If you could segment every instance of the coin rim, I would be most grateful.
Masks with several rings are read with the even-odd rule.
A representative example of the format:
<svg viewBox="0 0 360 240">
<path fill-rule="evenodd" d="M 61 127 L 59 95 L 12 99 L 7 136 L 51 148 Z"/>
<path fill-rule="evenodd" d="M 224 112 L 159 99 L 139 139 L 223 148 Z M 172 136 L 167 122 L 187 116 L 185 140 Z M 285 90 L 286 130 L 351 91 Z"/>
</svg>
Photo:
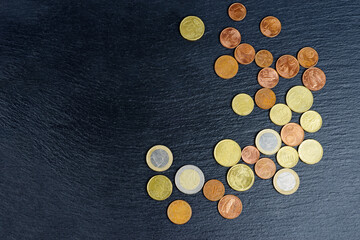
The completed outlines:
<svg viewBox="0 0 360 240">
<path fill-rule="evenodd" d="M 276 155 L 276 159 L 279 165 L 284 168 L 290 168 L 288 169 L 295 167 L 297 164 L 299 160 L 299 156 L 298 152 L 294 147 L 288 146 L 284 146 L 280 148 Z M 286 166 L 282 163 L 281 164 L 281 159 L 279 162 L 279 153 L 282 149 L 290 149 L 288 148 L 294 149 L 290 151 L 293 151 L 294 150 L 297 156 L 297 158 L 295 162 L 295 163 L 292 164 L 294 165 L 290 165 Z M 284 151 L 286 150 L 282 150 Z"/>
<path fill-rule="evenodd" d="M 312 165 L 317 163 L 322 159 L 324 151 L 323 152 L 323 148 L 321 144 L 321 143 L 314 139 L 307 139 L 305 140 L 299 145 L 298 150 L 299 157 L 301 161 L 307 164 Z M 308 141 L 313 141 L 317 143 L 318 143 L 321 148 L 321 155 L 320 159 L 314 162 L 307 162 L 307 160 L 304 160 L 303 157 L 305 157 L 300 155 L 302 155 L 301 151 L 302 153 L 302 145 L 306 143 L 304 142 L 310 142 Z"/>
<path fill-rule="evenodd" d="M 163 145 L 156 145 L 152 147 L 148 150 L 148 151 L 146 155 L 146 161 L 149 168 L 157 172 L 162 172 L 167 170 L 168 169 L 169 169 L 173 162 L 173 155 L 170 149 L 167 147 Z M 168 163 L 162 168 L 155 167 L 151 162 L 151 155 L 156 149 L 160 149 L 166 151 L 168 155 L 169 159 Z"/>
<path fill-rule="evenodd" d="M 205 180 L 204 174 L 200 168 L 194 165 L 184 165 L 176 172 L 175 179 L 175 184 L 179 191 L 180 191 L 186 194 L 190 194 L 189 195 L 198 193 L 202 188 L 204 184 Z M 194 189 L 190 190 L 184 188 L 180 183 L 180 176 L 183 171 L 189 169 L 196 171 L 199 175 L 200 179 L 199 183 Z"/>
<path fill-rule="evenodd" d="M 166 199 L 170 197 L 173 191 L 173 185 L 171 181 L 167 176 L 160 174 L 159 175 L 155 175 L 149 179 L 149 180 L 147 184 L 147 192 L 150 197 L 155 200 L 160 201 L 166 200 Z M 149 191 L 149 185 L 152 180 L 158 177 L 165 177 L 165 182 L 166 180 L 169 184 L 170 182 L 171 189 L 170 194 L 163 199 L 158 199 L 152 196 L 151 195 Z"/>
<path fill-rule="evenodd" d="M 191 219 L 192 215 L 192 210 L 191 206 L 187 201 L 179 199 L 172 201 L 169 205 L 167 209 L 167 215 L 169 220 L 173 223 L 178 225 L 182 225 L 186 223 Z M 171 220 L 171 218 L 169 216 L 169 209 L 172 203 L 173 204 L 174 202 L 178 201 L 184 202 L 188 205 L 190 210 L 190 214 L 189 218 L 186 222 L 182 223 L 177 223 Z"/>
<path fill-rule="evenodd" d="M 300 184 L 300 180 L 298 174 L 293 170 L 289 168 L 283 168 L 279 170 L 275 173 L 275 174 L 273 178 L 273 185 L 276 190 L 280 193 L 284 195 L 290 195 L 294 193 L 298 190 Z M 288 172 L 292 174 L 295 178 L 296 182 L 295 186 L 292 190 L 288 191 L 285 191 L 280 188 L 279 187 L 276 181 L 280 173 L 282 173 L 283 172 Z"/>
<path fill-rule="evenodd" d="M 180 23 L 179 28 L 180 33 L 183 38 L 190 41 L 196 41 L 200 39 L 204 34 L 205 30 L 205 25 L 203 21 L 199 17 L 191 15 L 184 17 Z M 203 29 L 202 33 L 199 37 L 195 38 L 188 38 L 184 36 L 181 30 L 181 26 L 185 20 L 186 19 L 188 18 L 197 18 L 202 24 L 202 29 Z"/>
<path fill-rule="evenodd" d="M 282 142 L 281 138 L 278 132 L 272 129 L 262 129 L 257 135 L 255 140 L 255 144 L 259 151 L 265 155 L 275 155 L 273 154 L 277 153 L 281 146 Z M 272 151 L 267 151 L 261 148 L 259 142 L 260 136 L 265 133 L 267 133 L 268 132 L 273 133 L 278 141 L 278 143 L 276 147 L 276 150 Z"/>
<path fill-rule="evenodd" d="M 300 123 L 301 127 L 305 130 L 304 131 L 311 133 L 313 133 L 319 131 L 321 129 L 323 121 L 322 122 L 322 118 L 320 114 L 321 113 L 316 112 L 318 111 L 313 110 L 309 110 L 303 113 L 302 114 L 300 118 Z M 314 112 L 319 115 L 321 124 L 320 125 L 318 129 L 314 131 L 310 131 L 305 129 L 303 125 L 305 124 L 303 123 L 307 121 L 303 120 L 303 118 L 304 114 L 309 113 L 311 112 Z"/>
<path fill-rule="evenodd" d="M 254 172 L 248 165 L 244 164 L 237 164 L 233 166 L 228 170 L 227 175 L 227 181 L 229 185 L 233 190 L 242 192 L 245 191 L 249 190 L 253 185 L 254 184 L 255 176 Z M 229 175 L 232 170 L 233 169 L 238 166 L 241 165 L 242 165 L 248 168 L 249 169 L 250 169 L 252 175 L 252 179 L 251 183 L 247 188 L 241 189 L 237 189 L 231 185 L 230 181 L 229 180 Z"/>
</svg>

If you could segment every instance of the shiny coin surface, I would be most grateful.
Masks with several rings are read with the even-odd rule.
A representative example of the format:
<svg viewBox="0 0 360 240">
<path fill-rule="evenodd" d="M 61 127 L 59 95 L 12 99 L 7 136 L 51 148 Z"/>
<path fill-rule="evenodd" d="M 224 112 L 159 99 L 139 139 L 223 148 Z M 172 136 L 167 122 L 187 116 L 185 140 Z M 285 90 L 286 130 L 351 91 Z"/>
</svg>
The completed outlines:
<svg viewBox="0 0 360 240">
<path fill-rule="evenodd" d="M 232 56 L 226 55 L 222 55 L 224 56 L 220 56 L 216 61 L 214 66 L 216 74 L 220 77 L 224 79 L 229 79 L 233 77 L 237 74 L 238 70 L 238 64 L 236 60 Z"/>
<path fill-rule="evenodd" d="M 310 90 L 305 87 L 301 86 L 293 86 L 288 92 L 286 96 L 286 102 L 292 111 L 299 113 L 302 113 L 310 109 L 313 103 L 313 96 Z"/>
<path fill-rule="evenodd" d="M 297 58 L 301 66 L 305 67 L 303 68 L 308 68 L 312 67 L 316 65 L 318 61 L 318 54 L 315 49 L 314 49 L 310 47 L 303 47 L 298 53 Z"/>
<path fill-rule="evenodd" d="M 147 191 L 150 197 L 156 200 L 161 201 L 167 199 L 172 193 L 172 184 L 170 180 L 170 179 L 163 175 L 156 175 L 151 178 L 148 182 L 147 187 Z"/>
<path fill-rule="evenodd" d="M 241 214 L 242 210 L 242 203 L 240 199 L 237 196 L 233 195 L 225 195 L 225 196 L 221 198 L 218 204 L 218 210 L 221 216 L 227 219 L 232 219 L 236 218 Z"/>
<path fill-rule="evenodd" d="M 230 139 L 224 139 L 217 143 L 214 149 L 214 157 L 217 162 L 221 165 L 225 167 L 230 167 L 236 164 L 240 161 L 241 155 L 241 148 L 238 143 Z"/>
<path fill-rule="evenodd" d="M 225 188 L 223 184 L 218 180 L 214 179 L 210 179 L 212 180 L 207 181 L 204 186 L 203 189 L 204 196 L 209 200 L 212 201 L 217 201 L 223 197 L 225 192 Z"/>
<path fill-rule="evenodd" d="M 275 37 L 281 32 L 281 22 L 275 17 L 271 16 L 267 16 L 261 21 L 260 26 L 260 30 L 263 35 L 270 38 Z"/>
<path fill-rule="evenodd" d="M 276 173 L 273 179 L 273 184 L 275 189 L 280 193 L 284 195 L 288 195 L 292 194 L 297 191 L 298 188 L 300 183 L 299 177 L 297 173 L 293 170 L 291 169 L 283 168 Z"/>
<path fill-rule="evenodd" d="M 245 116 L 250 114 L 253 110 L 254 106 L 254 102 L 252 98 L 249 95 L 242 93 L 235 96 L 232 101 L 232 108 L 235 113 L 241 116 Z"/>
<path fill-rule="evenodd" d="M 163 171 L 167 170 L 172 164 L 173 160 L 173 156 L 171 151 L 170 150 L 170 149 L 165 146 L 161 145 L 156 145 L 149 149 L 146 156 L 146 161 L 148 165 L 152 170 L 160 172 Z"/>
<path fill-rule="evenodd" d="M 189 221 L 192 215 L 192 211 L 191 207 L 186 201 L 182 200 L 175 200 L 168 206 L 167 213 L 169 220 L 174 223 L 179 225 L 184 224 Z"/>
<path fill-rule="evenodd" d="M 283 104 L 280 103 L 275 105 L 271 108 L 269 116 L 270 116 L 270 120 L 275 124 L 281 126 L 286 124 L 291 121 L 292 115 L 292 113 L 290 109 L 287 105 Z"/>
<path fill-rule="evenodd" d="M 302 81 L 304 85 L 304 86 L 313 91 L 317 91 L 321 89 L 325 86 L 326 81 L 326 77 L 324 72 L 319 68 L 313 67 L 311 67 L 304 72 L 302 76 Z"/>
<path fill-rule="evenodd" d="M 299 156 L 302 161 L 308 164 L 313 164 L 317 163 L 322 159 L 323 153 L 323 149 L 320 143 L 317 141 L 313 139 L 307 139 L 301 143 L 298 149 Z"/>
<path fill-rule="evenodd" d="M 274 175 L 276 171 L 276 166 L 272 159 L 266 158 L 261 158 L 260 160 L 256 162 L 255 167 L 255 172 L 258 177 L 264 179 L 268 179 L 274 176 Z"/>
<path fill-rule="evenodd" d="M 282 141 L 287 145 L 290 146 L 298 146 L 304 139 L 304 131 L 302 127 L 299 124 L 295 123 L 288 123 L 282 128 L 280 133 Z"/>
<path fill-rule="evenodd" d="M 184 165 L 184 166 L 180 168 L 177 172 L 175 176 L 175 184 L 178 189 L 182 192 L 186 194 L 194 194 L 198 192 L 202 189 L 205 180 L 203 172 L 196 166 L 192 165 Z"/>
<path fill-rule="evenodd" d="M 257 162 L 259 160 L 260 154 L 259 150 L 254 146 L 246 146 L 242 151 L 242 157 L 243 161 L 249 164 L 253 164 Z"/>
<path fill-rule="evenodd" d="M 281 166 L 285 168 L 292 168 L 297 164 L 299 159 L 298 152 L 293 147 L 287 146 L 281 147 L 276 156 L 278 164 Z"/>
<path fill-rule="evenodd" d="M 180 26 L 180 32 L 183 37 L 184 38 L 191 41 L 195 41 L 200 39 L 203 35 L 205 30 L 205 26 L 202 20 L 199 18 L 195 16 L 187 16 L 181 21 Z"/>
<path fill-rule="evenodd" d="M 226 48 L 232 49 L 236 47 L 240 44 L 241 40 L 241 36 L 240 32 L 236 29 L 232 27 L 226 27 L 220 34 L 220 43 Z"/>
<path fill-rule="evenodd" d="M 289 79 L 295 77 L 298 73 L 300 69 L 299 63 L 298 62 L 296 58 L 290 55 L 283 55 L 277 60 L 276 65 L 276 69 L 279 75 L 284 78 Z"/>
<path fill-rule="evenodd" d="M 304 130 L 311 133 L 316 132 L 321 128 L 322 124 L 322 119 L 321 115 L 318 112 L 311 110 L 302 114 L 300 120 L 300 124 Z"/>
<path fill-rule="evenodd" d="M 255 55 L 255 50 L 251 45 L 246 43 L 243 43 L 236 47 L 234 54 L 236 60 L 241 64 L 245 65 L 249 64 L 254 61 Z"/>
<path fill-rule="evenodd" d="M 260 70 L 257 77 L 258 82 L 261 86 L 265 88 L 269 88 L 269 89 L 274 87 L 278 84 L 279 80 L 279 76 L 275 69 L 266 67 Z"/>
<path fill-rule="evenodd" d="M 253 170 L 251 168 L 244 164 L 237 164 L 230 168 L 227 174 L 227 180 L 230 187 L 237 191 L 245 191 L 251 188 L 253 184 L 255 179 Z"/>
<path fill-rule="evenodd" d="M 243 4 L 239 3 L 233 3 L 228 9 L 228 14 L 231 19 L 235 21 L 240 21 L 244 19 L 247 13 L 246 8 Z"/>
<path fill-rule="evenodd" d="M 274 92 L 271 89 L 267 88 L 263 88 L 259 90 L 258 90 L 255 95 L 255 102 L 258 107 L 262 109 L 268 109 L 272 107 L 276 102 L 276 96 Z"/>
<path fill-rule="evenodd" d="M 274 154 L 280 149 L 281 145 L 281 140 L 280 136 L 275 130 L 269 129 L 264 129 L 257 134 L 255 141 L 256 146 L 258 150 L 262 153 L 266 155 L 272 155 Z"/>
<path fill-rule="evenodd" d="M 273 62 L 273 55 L 267 50 L 261 50 L 257 52 L 255 56 L 255 62 L 259 67 L 263 68 L 271 66 L 271 65 Z"/>
</svg>

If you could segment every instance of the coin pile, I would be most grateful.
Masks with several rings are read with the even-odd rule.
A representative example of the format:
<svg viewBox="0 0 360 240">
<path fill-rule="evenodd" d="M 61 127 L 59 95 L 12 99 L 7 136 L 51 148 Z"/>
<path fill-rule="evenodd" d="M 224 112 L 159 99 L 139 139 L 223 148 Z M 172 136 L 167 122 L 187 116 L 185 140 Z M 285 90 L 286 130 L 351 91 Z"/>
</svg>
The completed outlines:
<svg viewBox="0 0 360 240">
<path fill-rule="evenodd" d="M 263 49 L 256 52 L 253 46 L 247 43 L 241 43 L 241 33 L 235 27 L 227 27 L 220 32 L 220 43 L 223 47 L 234 50 L 234 56 L 226 55 L 221 56 L 215 61 L 214 68 L 216 74 L 223 79 L 229 79 L 235 77 L 238 71 L 239 64 L 248 65 L 254 61 L 261 69 L 257 76 L 257 81 L 262 88 L 257 91 L 254 99 L 246 93 L 240 93 L 232 99 L 232 108 L 235 113 L 241 116 L 249 115 L 253 111 L 255 104 L 260 108 L 266 110 L 270 109 L 269 118 L 275 125 L 282 126 L 280 133 L 272 129 L 264 129 L 258 132 L 255 138 L 255 146 L 247 146 L 242 149 L 238 143 L 231 139 L 224 139 L 218 142 L 214 149 L 214 157 L 217 163 L 224 167 L 229 167 L 227 174 L 227 184 L 236 191 L 247 191 L 253 186 L 255 179 L 255 174 L 261 179 L 272 179 L 275 190 L 284 195 L 290 195 L 297 191 L 300 183 L 299 176 L 292 168 L 296 166 L 300 158 L 305 164 L 314 164 L 320 161 L 323 155 L 323 149 L 320 143 L 312 138 L 304 140 L 305 132 L 314 133 L 322 127 L 322 117 L 317 111 L 310 110 L 313 104 L 313 96 L 312 91 L 317 91 L 323 88 L 326 82 L 326 77 L 323 71 L 316 67 L 319 57 L 315 49 L 308 47 L 301 48 L 296 57 L 289 55 L 283 55 L 276 60 L 275 69 L 270 67 L 273 63 L 273 56 L 270 51 Z M 241 200 L 236 195 L 225 195 L 225 188 L 222 182 L 216 179 L 208 180 L 204 185 L 205 179 L 203 172 L 197 167 L 193 165 L 185 165 L 178 170 L 175 177 L 175 186 L 182 192 L 186 194 L 196 194 L 202 189 L 205 197 L 211 201 L 218 201 L 218 210 L 221 216 L 228 219 L 234 219 L 241 214 L 243 207 Z M 166 146 L 158 145 L 151 148 L 147 153 L 146 160 L 149 167 L 155 171 L 165 171 L 172 165 L 173 157 L 171 152 Z M 147 190 L 150 197 L 158 201 L 167 199 L 172 193 L 172 181 L 163 175 L 155 175 L 148 181 Z M 201 19 L 195 16 L 189 16 L 184 18 L 180 24 L 180 33 L 186 39 L 192 41 L 200 40 L 205 31 L 205 26 Z M 190 220 L 192 213 L 190 205 L 185 200 L 175 200 L 168 207 L 167 213 L 169 220 L 176 224 L 184 224 Z M 277 103 L 276 94 L 271 89 L 278 85 L 281 78 L 290 79 L 295 77 L 300 71 L 300 65 L 306 69 L 302 76 L 303 86 L 294 86 L 286 93 L 286 103 Z M 268 16 L 260 21 L 260 30 L 263 35 L 270 38 L 276 37 L 281 31 L 281 22 L 275 16 Z M 247 13 L 244 5 L 240 3 L 233 3 L 228 9 L 228 16 L 235 21 L 240 21 L 244 19 Z M 284 168 L 277 171 L 274 161 L 267 157 L 260 158 L 260 153 L 267 156 L 276 154 L 276 159 L 279 165 Z M 300 124 L 291 121 L 293 112 L 302 114 L 300 118 Z M 242 159 L 244 163 L 238 163 Z M 253 169 L 248 165 L 254 165 Z"/>
</svg>

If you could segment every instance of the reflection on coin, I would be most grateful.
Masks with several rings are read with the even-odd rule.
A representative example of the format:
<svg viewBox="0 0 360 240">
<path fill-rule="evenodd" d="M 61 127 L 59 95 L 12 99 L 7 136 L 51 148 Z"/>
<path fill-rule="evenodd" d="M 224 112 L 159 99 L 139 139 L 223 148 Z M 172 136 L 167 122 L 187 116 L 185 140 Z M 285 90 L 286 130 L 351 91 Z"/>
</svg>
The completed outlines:
<svg viewBox="0 0 360 240">
<path fill-rule="evenodd" d="M 257 162 L 259 160 L 260 154 L 259 150 L 256 147 L 252 146 L 246 146 L 242 151 L 242 157 L 243 161 L 249 164 L 253 164 Z"/>
<path fill-rule="evenodd" d="M 294 77 L 298 74 L 300 67 L 298 62 L 296 58 L 290 55 L 283 55 L 277 60 L 276 65 L 276 69 L 279 75 L 284 78 L 289 79 Z"/>
<path fill-rule="evenodd" d="M 286 102 L 292 111 L 299 113 L 302 113 L 310 109 L 313 103 L 313 96 L 310 90 L 305 87 L 301 86 L 293 86 L 288 92 L 286 96 Z"/>
<path fill-rule="evenodd" d="M 272 155 L 274 154 L 280 149 L 281 145 L 281 139 L 279 134 L 275 131 L 271 129 L 264 129 L 257 134 L 255 141 L 256 146 L 260 152 L 266 155 Z"/>
<path fill-rule="evenodd" d="M 217 162 L 221 165 L 226 167 L 230 167 L 236 164 L 240 161 L 241 155 L 241 149 L 239 145 L 234 141 L 230 139 L 224 139 L 217 143 L 214 149 L 214 157 Z"/>
<path fill-rule="evenodd" d="M 253 110 L 254 106 L 254 102 L 252 98 L 248 95 L 243 93 L 235 96 L 232 101 L 232 108 L 235 113 L 239 115 L 244 116 L 249 115 Z"/>
<path fill-rule="evenodd" d="M 266 88 L 261 88 L 263 89 L 258 90 L 255 95 L 255 102 L 258 107 L 262 109 L 268 109 L 272 107 L 276 102 L 276 96 L 274 92 L 270 89 Z"/>
<path fill-rule="evenodd" d="M 172 184 L 170 180 L 170 179 L 163 175 L 154 175 L 148 182 L 147 187 L 147 191 L 150 197 L 156 200 L 161 201 L 166 199 L 171 195 L 172 191 Z"/>
<path fill-rule="evenodd" d="M 292 113 L 290 109 L 287 105 L 280 103 L 275 105 L 271 108 L 269 116 L 270 116 L 270 120 L 275 124 L 281 126 L 286 124 L 290 121 L 292 117 Z"/>
<path fill-rule="evenodd" d="M 267 50 L 261 50 L 257 52 L 255 56 L 255 62 L 258 66 L 263 68 L 271 66 L 271 65 L 273 62 L 273 55 Z"/>
<path fill-rule="evenodd" d="M 241 36 L 240 32 L 236 29 L 232 27 L 228 27 L 224 29 L 223 29 L 221 33 L 220 34 L 220 43 L 226 48 L 232 49 L 236 47 L 240 44 L 241 40 Z"/>
<path fill-rule="evenodd" d="M 305 131 L 312 133 L 317 131 L 321 128 L 322 124 L 322 118 L 320 114 L 318 112 L 310 110 L 302 114 L 301 118 L 300 119 L 300 124 Z"/>
<path fill-rule="evenodd" d="M 266 67 L 268 68 L 264 68 L 259 71 L 257 79 L 259 84 L 263 87 L 266 88 L 272 88 L 276 86 L 278 84 L 279 80 L 279 76 L 275 69 Z"/>
<path fill-rule="evenodd" d="M 301 143 L 298 149 L 299 156 L 302 161 L 308 164 L 313 164 L 317 163 L 322 159 L 323 153 L 323 149 L 320 143 L 317 141 L 313 139 L 307 139 Z"/>
<path fill-rule="evenodd" d="M 186 194 L 194 194 L 198 192 L 202 189 L 205 180 L 203 172 L 197 167 L 193 165 L 185 165 L 178 170 L 175 176 L 175 183 L 178 189 L 182 192 Z"/>
<path fill-rule="evenodd" d="M 300 183 L 299 177 L 297 173 L 293 170 L 291 169 L 283 168 L 276 173 L 273 179 L 273 184 L 276 190 L 280 193 L 284 195 L 288 195 L 292 194 L 297 191 L 298 188 Z"/>
<path fill-rule="evenodd" d="M 225 196 L 221 198 L 218 204 L 218 210 L 221 215 L 222 216 L 227 219 L 232 219 L 236 218 L 241 214 L 242 210 L 242 203 L 240 199 L 237 196 L 233 195 L 225 195 Z"/>
<path fill-rule="evenodd" d="M 227 180 L 230 187 L 237 191 L 246 191 L 246 190 L 250 189 L 254 182 L 254 174 L 251 168 L 244 164 L 237 164 L 230 168 L 227 174 Z"/>
<path fill-rule="evenodd" d="M 300 125 L 296 123 L 288 123 L 282 128 L 280 133 L 282 141 L 287 145 L 290 146 L 297 146 L 303 141 L 304 137 L 304 131 Z"/>
<path fill-rule="evenodd" d="M 228 9 L 228 14 L 231 19 L 235 21 L 240 21 L 244 19 L 246 15 L 247 12 L 245 6 L 243 4 L 239 3 L 233 3 Z"/>
<path fill-rule="evenodd" d="M 316 65 L 318 61 L 318 54 L 315 49 L 314 49 L 310 47 L 303 47 L 298 53 L 297 58 L 301 66 L 305 67 L 303 68 L 308 68 L 312 67 Z"/>
<path fill-rule="evenodd" d="M 291 168 L 295 166 L 298 162 L 299 158 L 298 153 L 293 147 L 287 146 L 281 147 L 277 154 L 277 161 L 279 164 L 281 166 L 285 168 Z"/>
<path fill-rule="evenodd" d="M 255 167 L 255 172 L 259 178 L 266 179 L 268 179 L 274 176 L 276 170 L 276 166 L 274 162 L 271 159 L 267 158 L 261 158 L 260 160 L 256 162 Z"/>
<path fill-rule="evenodd" d="M 173 156 L 171 151 L 170 150 L 170 149 L 165 146 L 161 145 L 156 145 L 154 146 L 148 150 L 146 157 L 146 161 L 148 165 L 152 170 L 160 172 L 163 171 L 167 170 L 172 164 L 173 160 Z"/>
<path fill-rule="evenodd" d="M 220 77 L 224 79 L 229 79 L 233 77 L 237 74 L 238 70 L 238 64 L 236 60 L 231 56 L 227 55 L 222 55 L 224 56 L 220 56 L 216 61 L 214 66 L 216 74 Z"/>
<path fill-rule="evenodd" d="M 201 19 L 195 16 L 187 16 L 181 21 L 180 26 L 180 32 L 183 37 L 188 40 L 193 41 L 199 40 L 203 35 L 205 30 L 205 28 L 204 24 Z"/>
<path fill-rule="evenodd" d="M 204 196 L 209 200 L 212 201 L 217 201 L 224 196 L 225 190 L 225 188 L 221 181 L 214 179 L 210 179 L 212 180 L 207 181 L 204 186 L 203 189 Z"/>
<path fill-rule="evenodd" d="M 271 16 L 267 16 L 261 21 L 260 26 L 260 30 L 263 35 L 271 38 L 276 36 L 280 33 L 281 29 L 281 22 L 275 17 Z"/>
<path fill-rule="evenodd" d="M 174 223 L 179 225 L 184 224 L 189 221 L 192 215 L 192 211 L 191 207 L 186 201 L 182 200 L 175 200 L 168 206 L 167 213 L 169 220 Z"/>
<path fill-rule="evenodd" d="M 234 54 L 236 60 L 241 64 L 245 65 L 249 64 L 254 60 L 255 56 L 255 50 L 251 45 L 246 43 L 243 43 L 236 47 Z"/>
<path fill-rule="evenodd" d="M 311 67 L 304 72 L 302 76 L 302 81 L 304 85 L 304 86 L 313 91 L 317 91 L 323 88 L 326 82 L 326 78 L 325 74 L 320 68 L 312 67 Z"/>
</svg>

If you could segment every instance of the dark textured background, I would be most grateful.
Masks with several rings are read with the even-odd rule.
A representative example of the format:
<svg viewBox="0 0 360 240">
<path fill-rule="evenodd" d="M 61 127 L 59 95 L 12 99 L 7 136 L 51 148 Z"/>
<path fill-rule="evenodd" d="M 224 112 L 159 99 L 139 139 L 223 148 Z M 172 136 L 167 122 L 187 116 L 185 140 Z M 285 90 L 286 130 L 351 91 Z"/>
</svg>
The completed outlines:
<svg viewBox="0 0 360 240">
<path fill-rule="evenodd" d="M 242 1 L 249 11 L 244 21 L 232 22 L 227 15 L 227 8 L 233 1 L 92 1 L 50 1 L 0 0 L 0 239 L 293 239 L 359 239 L 360 210 L 359 169 L 359 98 L 360 6 L 359 1 Z M 171 197 L 161 203 L 149 198 L 146 191 L 146 183 L 155 173 L 146 166 L 145 157 L 147 150 L 155 144 L 164 144 L 173 151 L 174 163 L 164 174 L 174 181 L 175 171 L 184 164 L 195 164 L 203 170 L 206 179 L 216 178 L 224 182 L 227 169 L 217 164 L 212 156 L 213 146 L 223 138 L 235 139 L 242 147 L 254 143 L 255 134 L 263 128 L 281 129 L 270 122 L 267 112 L 256 107 L 251 115 L 244 117 L 237 116 L 230 107 L 232 96 L 242 92 L 253 95 L 260 88 L 255 78 L 259 69 L 254 63 L 240 67 L 236 77 L 225 81 L 215 75 L 212 64 L 219 55 L 233 53 L 220 45 L 218 38 L 220 31 L 227 26 L 237 27 L 242 35 L 242 42 L 250 43 L 257 50 L 265 48 L 272 52 L 275 59 L 284 54 L 295 55 L 300 48 L 310 45 L 318 51 L 320 58 L 318 66 L 326 72 L 327 84 L 321 91 L 315 92 L 313 109 L 322 114 L 324 124 L 321 130 L 313 134 L 306 134 L 306 138 L 316 138 L 324 147 L 324 158 L 314 166 L 299 162 L 295 168 L 301 179 L 300 189 L 294 195 L 284 196 L 273 190 L 272 181 L 256 178 L 254 186 L 248 191 L 242 193 L 234 191 L 225 183 L 226 193 L 240 196 L 244 207 L 243 213 L 235 220 L 225 220 L 217 213 L 217 203 L 206 200 L 202 194 L 184 195 L 175 188 Z M 186 41 L 180 35 L 178 29 L 180 21 L 187 15 L 198 15 L 207 26 L 204 36 L 197 42 Z M 174 225 L 166 217 L 167 204 L 176 199 L 184 199 L 191 204 L 193 211 L 192 219 L 183 226 Z M 259 31 L 260 20 L 269 14 L 279 18 L 283 26 L 280 35 L 273 39 L 266 38 Z M 295 79 L 282 79 L 274 89 L 278 103 L 283 102 L 286 91 L 292 86 L 301 84 L 302 67 Z M 299 114 L 293 114 L 293 121 L 298 122 Z"/>
</svg>

